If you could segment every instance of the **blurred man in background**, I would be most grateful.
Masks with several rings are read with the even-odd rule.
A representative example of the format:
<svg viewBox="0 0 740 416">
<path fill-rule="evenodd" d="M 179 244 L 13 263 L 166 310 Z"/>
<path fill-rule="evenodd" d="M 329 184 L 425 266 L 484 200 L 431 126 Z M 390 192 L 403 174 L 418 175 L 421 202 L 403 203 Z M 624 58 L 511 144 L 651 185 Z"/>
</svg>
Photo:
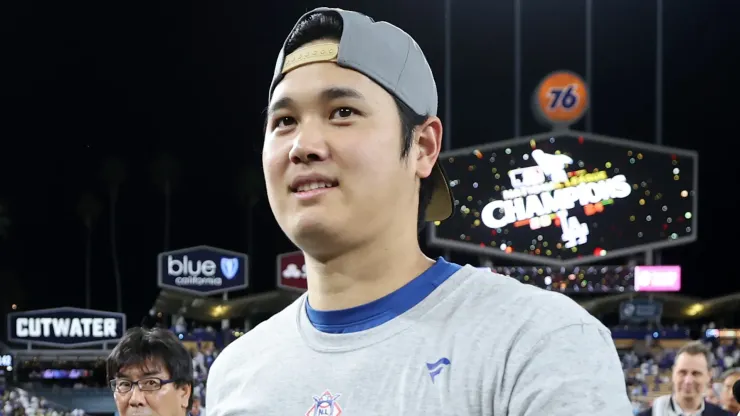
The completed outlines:
<svg viewBox="0 0 740 416">
<path fill-rule="evenodd" d="M 706 402 L 705 397 L 711 380 L 710 373 L 710 350 L 700 341 L 686 343 L 677 353 L 672 373 L 673 394 L 656 398 L 653 402 L 652 407 L 642 412 L 639 416 L 725 416 L 729 414 L 719 406 Z"/>
<path fill-rule="evenodd" d="M 720 403 L 723 409 L 735 415 L 740 414 L 740 404 L 733 395 L 733 387 L 735 383 L 740 381 L 740 367 L 726 371 L 723 375 L 722 390 L 720 396 Z"/>
<path fill-rule="evenodd" d="M 716 389 L 714 385 L 712 384 L 706 389 L 704 398 L 707 403 L 713 404 L 719 406 L 720 406 L 720 396 L 719 391 L 721 390 Z"/>
<path fill-rule="evenodd" d="M 189 413 L 189 416 L 205 416 L 206 414 L 205 409 L 201 406 L 201 402 L 199 398 L 195 396 L 192 403 L 192 407 Z"/>
<path fill-rule="evenodd" d="M 191 355 L 177 337 L 170 331 L 158 328 L 150 329 L 136 327 L 129 330 L 107 358 L 106 365 L 107 374 L 114 397 L 119 416 L 147 416 L 152 415 L 181 416 L 186 415 L 192 406 L 193 362 Z"/>
</svg>

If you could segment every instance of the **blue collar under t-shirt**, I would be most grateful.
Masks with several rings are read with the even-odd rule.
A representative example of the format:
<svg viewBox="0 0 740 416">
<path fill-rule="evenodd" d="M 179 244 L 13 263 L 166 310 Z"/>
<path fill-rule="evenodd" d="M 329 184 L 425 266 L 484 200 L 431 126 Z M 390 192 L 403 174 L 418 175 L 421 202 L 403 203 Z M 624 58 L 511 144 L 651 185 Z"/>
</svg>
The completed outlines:
<svg viewBox="0 0 740 416">
<path fill-rule="evenodd" d="M 460 265 L 450 263 L 439 257 L 434 265 L 417 277 L 399 289 L 381 298 L 366 304 L 347 309 L 332 311 L 319 311 L 312 308 L 307 299 L 306 304 L 306 311 L 308 319 L 317 330 L 327 333 L 351 333 L 371 329 L 391 320 L 409 310 L 423 300 L 452 275 L 460 269 Z"/>
</svg>

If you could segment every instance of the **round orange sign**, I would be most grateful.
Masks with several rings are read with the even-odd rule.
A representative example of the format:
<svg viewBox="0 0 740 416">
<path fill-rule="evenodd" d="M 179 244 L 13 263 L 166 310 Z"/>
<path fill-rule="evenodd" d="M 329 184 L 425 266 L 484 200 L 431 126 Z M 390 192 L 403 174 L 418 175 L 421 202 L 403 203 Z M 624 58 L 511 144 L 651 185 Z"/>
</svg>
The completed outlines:
<svg viewBox="0 0 740 416">
<path fill-rule="evenodd" d="M 536 115 L 543 121 L 555 127 L 567 127 L 579 121 L 588 109 L 589 101 L 589 93 L 587 84 L 580 76 L 568 71 L 557 71 L 550 74 L 543 79 L 535 91 L 533 102 Z"/>
</svg>

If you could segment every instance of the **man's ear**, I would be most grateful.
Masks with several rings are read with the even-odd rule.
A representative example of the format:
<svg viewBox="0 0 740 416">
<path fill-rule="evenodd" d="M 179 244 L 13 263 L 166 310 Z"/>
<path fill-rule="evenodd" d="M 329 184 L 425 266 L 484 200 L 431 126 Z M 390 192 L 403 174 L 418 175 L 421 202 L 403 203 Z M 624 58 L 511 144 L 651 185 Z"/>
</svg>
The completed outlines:
<svg viewBox="0 0 740 416">
<path fill-rule="evenodd" d="M 177 391 L 180 404 L 183 409 L 187 409 L 189 404 L 192 393 L 192 385 L 188 383 L 184 383 L 183 385 L 178 387 Z"/>
<path fill-rule="evenodd" d="M 424 178 L 429 177 L 438 158 L 441 148 L 441 144 L 443 132 L 443 127 L 439 117 L 428 117 L 426 121 L 415 129 L 417 153 L 416 170 L 417 177 Z"/>
</svg>

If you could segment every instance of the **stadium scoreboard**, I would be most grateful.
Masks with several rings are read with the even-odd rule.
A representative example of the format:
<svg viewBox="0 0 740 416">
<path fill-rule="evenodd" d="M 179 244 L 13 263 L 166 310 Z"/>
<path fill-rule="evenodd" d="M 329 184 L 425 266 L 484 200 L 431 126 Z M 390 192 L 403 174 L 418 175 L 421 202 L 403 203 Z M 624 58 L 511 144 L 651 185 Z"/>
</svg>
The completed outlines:
<svg viewBox="0 0 740 416">
<path fill-rule="evenodd" d="M 440 156 L 455 197 L 455 214 L 450 219 L 433 225 L 430 230 L 430 243 L 441 247 L 550 265 L 574 265 L 687 243 L 696 240 L 697 181 L 698 163 L 697 153 L 596 135 L 569 131 L 561 133 L 549 133 L 448 152 Z"/>
</svg>

